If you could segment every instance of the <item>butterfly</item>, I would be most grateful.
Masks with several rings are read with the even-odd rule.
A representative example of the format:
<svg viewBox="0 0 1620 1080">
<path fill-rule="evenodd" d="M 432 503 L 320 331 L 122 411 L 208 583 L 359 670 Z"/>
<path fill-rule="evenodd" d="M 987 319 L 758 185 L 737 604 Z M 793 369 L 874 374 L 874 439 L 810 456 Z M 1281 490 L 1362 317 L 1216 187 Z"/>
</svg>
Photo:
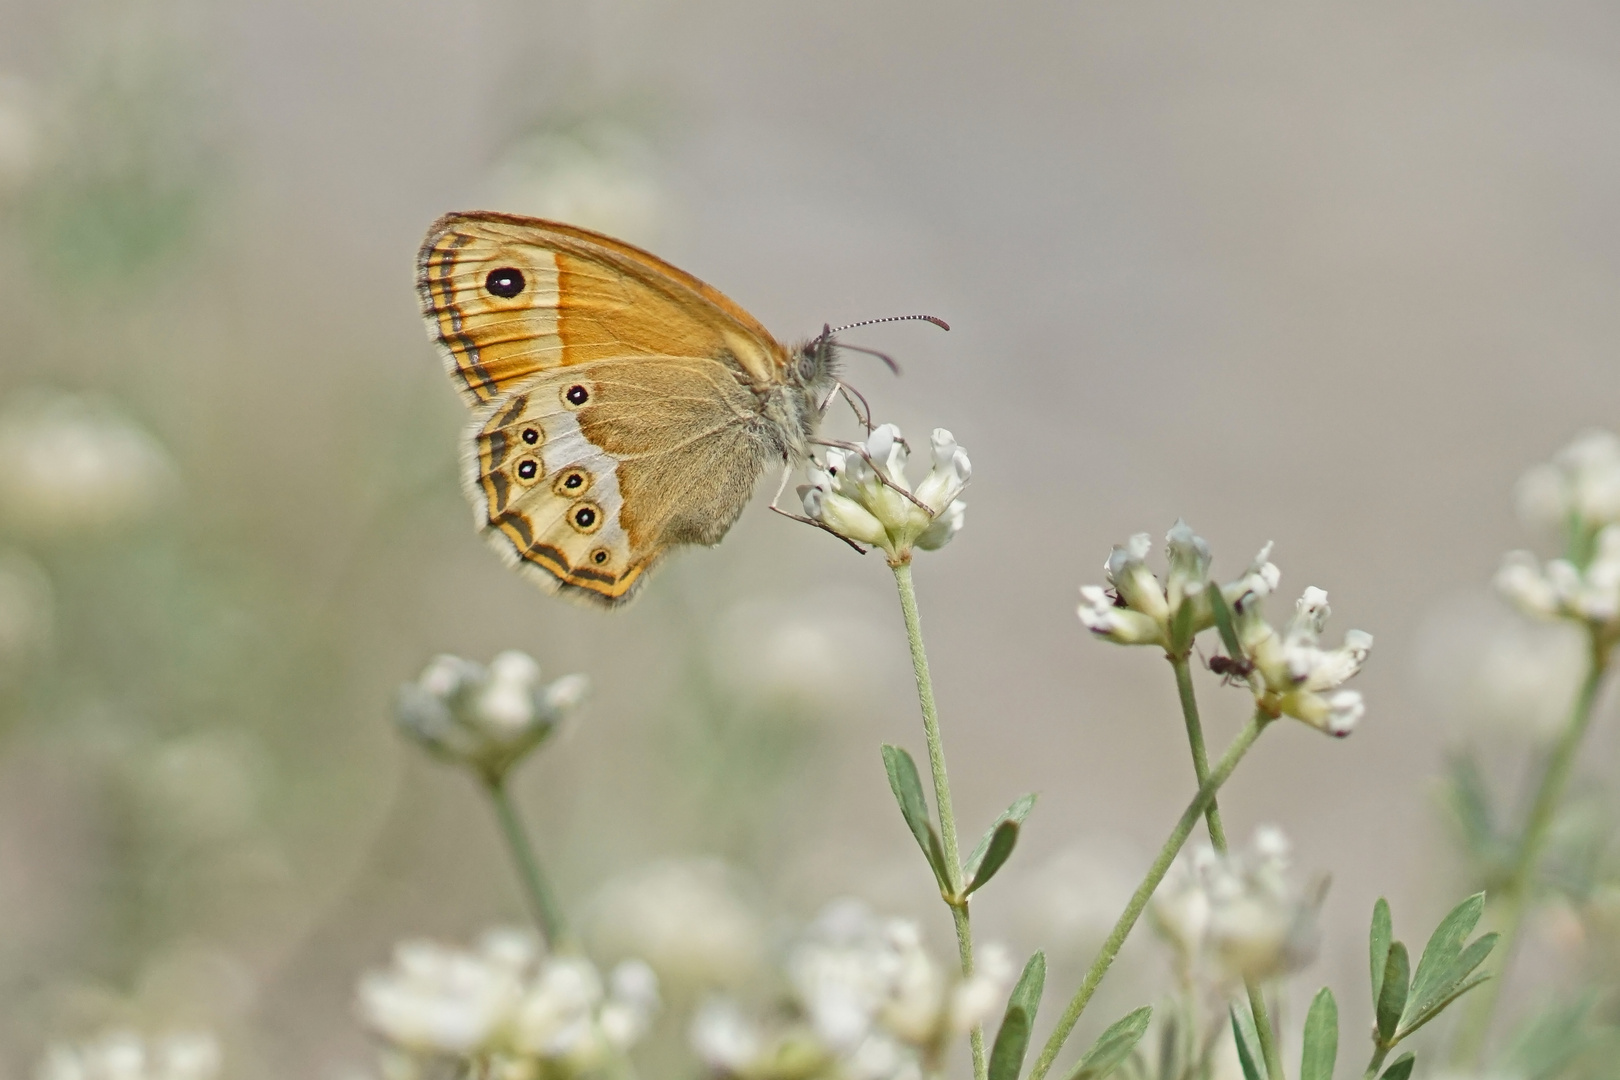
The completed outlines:
<svg viewBox="0 0 1620 1080">
<path fill-rule="evenodd" d="M 663 554 L 678 544 L 717 544 L 738 518 L 768 464 L 795 464 L 807 457 L 823 407 L 837 388 L 832 331 L 787 348 L 746 311 L 704 282 L 625 242 L 562 223 L 490 212 L 450 213 L 431 225 L 417 259 L 417 285 L 430 335 L 440 348 L 453 381 L 474 411 L 464 458 L 464 485 L 479 526 L 507 560 L 548 591 L 612 607 L 628 600 Z"/>
</svg>

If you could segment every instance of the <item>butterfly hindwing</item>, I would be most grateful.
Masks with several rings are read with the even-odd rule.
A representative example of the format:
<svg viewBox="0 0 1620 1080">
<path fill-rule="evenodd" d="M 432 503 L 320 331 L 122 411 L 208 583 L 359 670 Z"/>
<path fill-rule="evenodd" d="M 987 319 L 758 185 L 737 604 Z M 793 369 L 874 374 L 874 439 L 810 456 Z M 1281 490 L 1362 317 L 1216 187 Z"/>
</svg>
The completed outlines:
<svg viewBox="0 0 1620 1080">
<path fill-rule="evenodd" d="M 473 429 L 467 484 L 482 526 L 504 554 L 550 590 L 564 589 L 610 605 L 626 600 L 647 570 L 673 543 L 716 543 L 740 514 L 765 463 L 781 452 L 761 424 L 754 396 L 738 369 L 716 360 L 666 357 L 598 361 L 533 376 L 481 409 Z"/>
</svg>

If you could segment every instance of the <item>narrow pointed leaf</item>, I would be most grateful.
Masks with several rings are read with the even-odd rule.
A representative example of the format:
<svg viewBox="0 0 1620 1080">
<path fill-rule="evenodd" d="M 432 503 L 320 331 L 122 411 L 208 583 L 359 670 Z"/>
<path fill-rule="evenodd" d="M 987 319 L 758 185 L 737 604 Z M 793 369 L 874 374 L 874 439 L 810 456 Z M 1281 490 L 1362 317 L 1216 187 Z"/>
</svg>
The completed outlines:
<svg viewBox="0 0 1620 1080">
<path fill-rule="evenodd" d="M 1149 1026 L 1153 1010 L 1151 1006 L 1143 1006 L 1115 1023 L 1102 1033 L 1082 1058 L 1069 1080 L 1104 1080 L 1128 1058 Z"/>
<path fill-rule="evenodd" d="M 1031 1032 L 1043 990 L 1046 967 L 1044 952 L 1037 951 L 1027 963 L 1010 996 L 1008 1006 L 992 1047 L 988 1070 L 989 1080 L 1016 1080 L 1023 1067 Z"/>
<path fill-rule="evenodd" d="M 1242 658 L 1243 653 L 1233 625 L 1230 609 L 1219 586 L 1212 582 L 1207 589 L 1213 616 L 1221 639 L 1227 650 L 1228 655 L 1234 659 Z"/>
<path fill-rule="evenodd" d="M 1338 1018 L 1336 1002 L 1330 989 L 1324 987 L 1318 992 L 1308 1012 L 1304 1027 L 1303 1046 L 1299 1076 L 1301 1080 L 1332 1080 L 1338 1045 Z"/>
<path fill-rule="evenodd" d="M 1266 1080 L 1259 1066 L 1261 1059 L 1258 1043 L 1258 1037 L 1253 1025 L 1252 1017 L 1243 1009 L 1233 1005 L 1230 1011 L 1234 1041 L 1243 1075 L 1245 1080 Z"/>
<path fill-rule="evenodd" d="M 1415 1064 L 1415 1056 L 1410 1052 L 1406 1052 L 1389 1065 L 1382 1074 L 1380 1080 L 1409 1080 Z"/>
<path fill-rule="evenodd" d="M 1460 954 L 1464 943 L 1480 919 L 1484 905 L 1484 894 L 1480 892 L 1469 897 L 1452 909 L 1436 928 L 1425 947 L 1413 978 L 1409 1002 L 1409 1006 L 1432 1000 L 1440 988 L 1440 980 Z"/>
<path fill-rule="evenodd" d="M 1392 922 L 1389 905 L 1385 899 L 1380 896 L 1373 910 L 1369 939 L 1369 952 L 1371 979 L 1371 998 L 1375 1008 L 1378 1002 L 1392 937 Z"/>
<path fill-rule="evenodd" d="M 985 855 L 964 888 L 964 895 L 972 893 L 990 880 L 1010 856 L 1017 842 L 1020 826 L 1011 820 L 999 823 L 993 830 Z"/>
<path fill-rule="evenodd" d="M 1413 1002 L 1408 1010 L 1414 1018 L 1427 1012 L 1442 1000 L 1450 1000 L 1458 987 L 1473 973 L 1492 951 L 1499 938 L 1496 932 L 1484 934 L 1462 951 L 1449 968 L 1437 978 L 1426 997 Z"/>
<path fill-rule="evenodd" d="M 1441 1013 L 1446 1007 L 1469 991 L 1492 978 L 1489 973 L 1482 973 L 1461 984 L 1420 1014 L 1413 1017 L 1397 1034 L 1396 1041 L 1405 1039 Z"/>
<path fill-rule="evenodd" d="M 1391 1044 L 1405 1010 L 1409 985 L 1409 962 L 1406 948 L 1403 943 L 1396 941 L 1390 945 L 1376 1009 L 1376 1026 L 1380 1042 L 1386 1045 Z"/>
<path fill-rule="evenodd" d="M 943 847 L 934 829 L 917 768 L 909 753 L 901 748 L 886 744 L 882 748 L 882 755 L 889 782 L 905 821 L 928 861 L 942 892 L 949 892 L 949 879 L 946 873 Z"/>
<path fill-rule="evenodd" d="M 996 819 L 980 840 L 963 865 L 964 880 L 971 881 L 979 878 L 979 868 L 987 853 L 997 830 L 1002 823 L 1009 821 L 1021 826 L 1036 803 L 1037 795 L 1031 793 L 1020 797 Z M 989 880 L 987 875 L 982 880 Z"/>
</svg>

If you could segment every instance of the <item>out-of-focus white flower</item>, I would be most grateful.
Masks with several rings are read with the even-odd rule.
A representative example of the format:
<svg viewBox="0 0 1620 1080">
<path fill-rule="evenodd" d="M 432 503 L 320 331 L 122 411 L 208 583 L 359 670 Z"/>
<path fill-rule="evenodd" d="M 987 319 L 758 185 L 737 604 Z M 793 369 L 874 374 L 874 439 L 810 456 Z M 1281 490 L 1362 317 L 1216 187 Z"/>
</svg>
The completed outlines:
<svg viewBox="0 0 1620 1080">
<path fill-rule="evenodd" d="M 365 974 L 358 987 L 358 1008 L 365 1024 L 403 1050 L 418 1053 L 466 1056 L 498 1047 L 513 1019 L 524 989 L 525 975 L 539 949 L 537 944 L 526 950 L 513 949 L 514 938 L 487 938 L 479 950 L 469 951 L 418 939 L 397 945 L 390 970 Z"/>
<path fill-rule="evenodd" d="M 1515 551 L 1507 554 L 1495 578 L 1498 590 L 1524 612 L 1537 618 L 1566 619 L 1585 624 L 1604 648 L 1620 639 L 1620 524 L 1610 524 L 1599 530 L 1593 540 L 1590 557 L 1583 565 L 1561 557 L 1542 564 L 1529 552 Z"/>
<path fill-rule="evenodd" d="M 700 1010 L 690 1033 L 694 1050 L 715 1074 L 772 1080 L 815 1075 L 836 1061 L 836 1075 L 860 1080 L 915 1080 L 936 1070 L 947 1040 L 981 1024 L 1003 1008 L 1016 973 L 1007 951 L 993 945 L 979 947 L 975 974 L 964 979 L 925 950 L 917 925 L 906 919 L 880 919 L 858 901 L 846 900 L 829 905 L 788 952 L 784 967 L 801 1022 L 767 1031 L 725 999 L 713 999 Z"/>
<path fill-rule="evenodd" d="M 1153 896 L 1151 911 L 1155 928 L 1173 947 L 1185 977 L 1209 976 L 1219 983 L 1230 980 L 1272 978 L 1298 969 L 1314 959 L 1320 937 L 1316 918 L 1322 891 L 1303 889 L 1289 877 L 1289 844 L 1276 828 L 1262 827 L 1245 850 L 1221 856 L 1207 845 L 1199 845 L 1177 859 Z"/>
<path fill-rule="evenodd" d="M 1620 438 L 1606 430 L 1590 429 L 1580 433 L 1549 462 L 1537 466 L 1526 472 L 1517 485 L 1516 499 L 1521 517 L 1531 526 L 1549 529 L 1595 532 L 1606 525 L 1620 523 Z"/>
<path fill-rule="evenodd" d="M 528 1077 L 537 1075 L 538 1063 L 547 1063 L 546 1077 L 582 1075 L 597 1069 L 641 1039 L 660 1005 L 656 977 L 647 965 L 633 960 L 618 964 L 605 983 L 593 963 L 581 956 L 544 956 L 534 934 L 508 930 L 487 933 L 474 951 L 420 941 L 403 943 L 396 949 L 392 968 L 361 978 L 357 1006 L 366 1025 L 386 1040 L 393 1055 L 384 1059 L 394 1073 L 409 1074 L 413 1061 L 449 1059 L 480 1063 L 496 1076 Z"/>
<path fill-rule="evenodd" d="M 910 450 L 895 424 L 878 426 L 856 450 L 827 449 L 820 461 L 812 459 L 806 468 L 811 482 L 797 489 L 808 517 L 833 532 L 859 544 L 881 548 L 896 567 L 910 561 L 913 549 L 936 550 L 950 541 L 963 526 L 965 506 L 958 497 L 972 475 L 968 456 L 946 429 L 935 429 L 931 435 L 932 468 L 913 491 L 905 472 Z"/>
<path fill-rule="evenodd" d="M 982 1021 L 985 999 L 1004 1001 L 1014 973 L 1004 951 L 985 947 L 976 975 L 965 980 L 953 976 L 923 947 L 918 926 L 906 919 L 878 919 L 860 902 L 844 900 L 829 906 L 787 957 L 787 973 L 814 1029 L 829 1046 L 848 1054 L 877 1029 L 913 1046 L 927 1047 L 947 1033 L 964 1031 Z"/>
<path fill-rule="evenodd" d="M 1249 669 L 1243 678 L 1255 696 L 1257 708 L 1271 716 L 1291 715 L 1335 737 L 1347 736 L 1366 711 L 1360 692 L 1343 688 L 1342 684 L 1360 671 L 1373 643 L 1372 635 L 1359 630 L 1348 630 L 1341 648 L 1323 649 L 1318 640 L 1330 611 L 1325 591 L 1313 586 L 1306 589 L 1282 634 L 1263 619 L 1259 592 L 1246 593 L 1232 601 L 1234 629 Z"/>
<path fill-rule="evenodd" d="M 1216 624 L 1208 589 L 1211 554 L 1208 543 L 1179 518 L 1166 536 L 1169 571 L 1164 582 L 1145 564 L 1153 546 L 1150 534 L 1140 533 L 1114 548 L 1104 565 L 1108 586 L 1083 585 L 1078 613 L 1082 624 L 1095 635 L 1120 644 L 1156 645 L 1171 653 L 1189 649 L 1194 636 Z M 1229 605 L 1245 594 L 1263 596 L 1275 588 L 1280 574 L 1269 560 L 1269 543 L 1241 578 L 1220 588 Z"/>
<path fill-rule="evenodd" d="M 54 619 L 54 603 L 49 579 L 38 564 L 20 552 L 0 550 L 0 684 L 12 681 L 49 650 Z"/>
<path fill-rule="evenodd" d="M 154 1038 L 146 1038 L 132 1031 L 118 1030 L 106 1033 L 91 1041 L 73 1045 L 54 1045 L 48 1049 L 36 1074 L 38 1080 L 212 1080 L 219 1075 L 222 1057 L 218 1042 L 211 1034 L 200 1032 L 177 1033 Z"/>
<path fill-rule="evenodd" d="M 565 129 L 538 132 L 518 141 L 503 156 L 489 180 L 490 205 L 508 211 L 560 221 L 592 229 L 645 246 L 656 246 L 669 217 L 670 197 L 659 179 L 657 156 L 647 141 L 629 126 L 600 120 Z"/>
<path fill-rule="evenodd" d="M 397 697 L 396 720 L 402 731 L 440 757 L 475 768 L 487 778 L 496 781 L 550 735 L 584 698 L 590 685 L 584 675 L 568 675 L 543 684 L 538 663 L 518 650 L 499 653 L 488 667 L 455 656 L 441 655 L 433 660 L 415 683 L 402 686 Z"/>
<path fill-rule="evenodd" d="M 759 969 L 763 958 L 765 929 L 758 914 L 745 899 L 743 886 L 734 871 L 719 859 L 663 860 L 608 883 L 592 906 L 591 941 L 600 955 L 640 957 L 653 967 L 661 980 L 673 987 L 703 990 L 742 984 Z"/>
<path fill-rule="evenodd" d="M 8 525 L 26 533 L 53 535 L 72 532 L 100 533 L 142 518 L 175 488 L 175 470 L 167 453 L 149 434 L 104 403 L 56 392 L 35 392 L 15 397 L 0 415 L 0 526 Z"/>
</svg>

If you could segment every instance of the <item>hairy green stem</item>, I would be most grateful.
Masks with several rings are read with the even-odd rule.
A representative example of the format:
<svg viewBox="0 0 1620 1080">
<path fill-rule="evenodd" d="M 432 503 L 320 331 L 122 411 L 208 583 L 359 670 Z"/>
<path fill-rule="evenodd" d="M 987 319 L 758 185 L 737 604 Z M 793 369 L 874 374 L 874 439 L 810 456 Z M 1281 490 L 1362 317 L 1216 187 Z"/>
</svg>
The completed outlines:
<svg viewBox="0 0 1620 1080">
<path fill-rule="evenodd" d="M 1178 655 L 1166 655 L 1173 667 L 1197 781 L 1201 789 L 1206 784 L 1209 774 L 1204 735 L 1191 675 L 1190 656 L 1185 653 Z M 1256 980 L 1246 977 L 1244 983 L 1267 1072 L 1271 1080 L 1284 1080 L 1285 1072 L 1262 988 Z M 1224 854 L 1228 851 L 1228 844 L 1217 801 L 1213 796 L 1205 811 L 1205 820 L 1212 845 L 1217 852 Z"/>
<path fill-rule="evenodd" d="M 1499 890 L 1501 939 L 1494 952 L 1497 959 L 1495 976 L 1482 987 L 1466 1017 L 1453 1050 L 1453 1063 L 1465 1066 L 1477 1066 L 1483 1054 L 1502 987 L 1510 968 L 1535 884 L 1535 874 L 1579 748 L 1591 720 L 1593 708 L 1608 668 L 1609 646 L 1596 630 L 1591 630 L 1588 670 L 1567 721 L 1550 755 L 1519 840 L 1510 875 Z"/>
<path fill-rule="evenodd" d="M 1110 933 L 1042 1050 L 1030 1074 L 1030 1080 L 1043 1080 L 1129 934 L 1177 855 L 1220 788 L 1228 779 L 1272 718 L 1258 712 L 1236 737 L 1216 764 L 1197 794 L 1188 805 Z"/>
<path fill-rule="evenodd" d="M 961 897 L 963 887 L 960 855 L 956 826 L 931 678 L 925 652 L 910 566 L 908 562 L 892 566 L 904 618 L 923 720 L 943 844 L 949 890 L 954 897 Z M 973 943 L 967 902 L 965 898 L 950 904 L 959 948 L 961 969 L 964 976 L 972 976 L 974 969 Z M 987 1080 L 987 1066 L 982 1025 L 976 1025 L 969 1034 L 975 1080 Z"/>
<path fill-rule="evenodd" d="M 485 778 L 485 786 L 495 810 L 505 840 L 519 877 L 526 903 L 549 947 L 555 949 L 567 941 L 567 929 L 560 907 L 544 875 L 503 779 Z"/>
</svg>

